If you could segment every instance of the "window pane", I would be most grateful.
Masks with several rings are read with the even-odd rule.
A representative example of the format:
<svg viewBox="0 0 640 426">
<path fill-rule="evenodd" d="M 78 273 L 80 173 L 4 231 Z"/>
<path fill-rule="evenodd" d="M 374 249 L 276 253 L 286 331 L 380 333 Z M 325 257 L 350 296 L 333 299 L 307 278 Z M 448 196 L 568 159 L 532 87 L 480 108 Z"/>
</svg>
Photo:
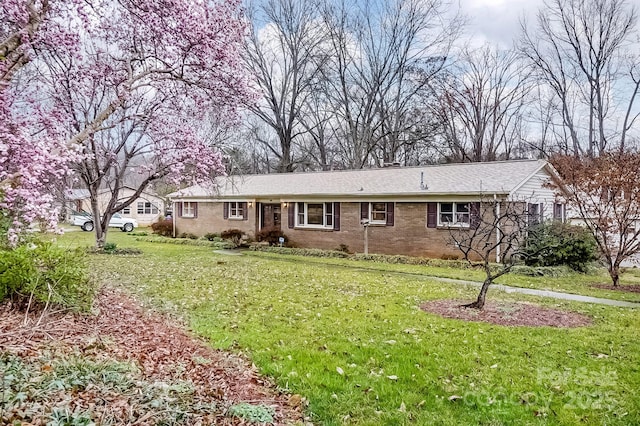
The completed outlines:
<svg viewBox="0 0 640 426">
<path fill-rule="evenodd" d="M 137 213 L 140 214 L 144 214 L 144 203 L 142 202 L 138 202 L 137 205 Z"/>
<path fill-rule="evenodd" d="M 454 219 L 453 210 L 453 203 L 441 203 L 440 206 L 440 223 L 453 223 L 453 217 Z"/>
<path fill-rule="evenodd" d="M 305 204 L 303 203 L 297 203 L 298 213 L 298 225 L 304 225 L 305 223 L 305 219 L 304 221 L 305 215 Z"/>
<path fill-rule="evenodd" d="M 465 203 L 457 203 L 456 206 L 456 212 L 461 213 L 468 213 L 469 211 L 469 204 Z"/>
<path fill-rule="evenodd" d="M 453 203 L 441 203 L 440 206 L 440 211 L 443 213 L 452 213 L 453 211 Z"/>
<path fill-rule="evenodd" d="M 324 205 L 322 204 L 308 204 L 307 207 L 308 210 L 307 215 L 307 224 L 314 225 L 323 225 Z"/>
<path fill-rule="evenodd" d="M 461 223 L 470 223 L 469 207 L 469 203 L 456 203 L 455 207 L 456 209 L 456 222 Z"/>
<path fill-rule="evenodd" d="M 372 221 L 381 222 L 386 222 L 386 203 L 372 203 L 371 206 L 371 219 Z"/>
</svg>

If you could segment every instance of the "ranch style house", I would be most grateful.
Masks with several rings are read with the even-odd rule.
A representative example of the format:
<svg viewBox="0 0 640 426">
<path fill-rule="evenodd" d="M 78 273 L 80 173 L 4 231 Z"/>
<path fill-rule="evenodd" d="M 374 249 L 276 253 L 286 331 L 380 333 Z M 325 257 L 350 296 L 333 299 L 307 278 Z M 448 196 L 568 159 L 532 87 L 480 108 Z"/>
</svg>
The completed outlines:
<svg viewBox="0 0 640 426">
<path fill-rule="evenodd" d="M 449 242 L 449 227 L 472 227 L 474 214 L 479 214 L 482 200 L 497 199 L 503 202 L 526 202 L 529 214 L 539 221 L 550 219 L 564 220 L 565 210 L 563 202 L 547 184 L 560 181 L 552 165 L 543 160 L 506 161 L 336 171 L 230 176 L 217 178 L 214 185 L 189 187 L 168 195 L 173 205 L 174 234 L 191 233 L 198 236 L 237 228 L 252 237 L 263 228 L 274 227 L 282 230 L 295 247 L 335 249 L 344 244 L 351 252 L 364 252 L 364 227 L 367 226 L 368 253 L 397 254 L 435 258 L 454 257 L 461 255 Z"/>
</svg>

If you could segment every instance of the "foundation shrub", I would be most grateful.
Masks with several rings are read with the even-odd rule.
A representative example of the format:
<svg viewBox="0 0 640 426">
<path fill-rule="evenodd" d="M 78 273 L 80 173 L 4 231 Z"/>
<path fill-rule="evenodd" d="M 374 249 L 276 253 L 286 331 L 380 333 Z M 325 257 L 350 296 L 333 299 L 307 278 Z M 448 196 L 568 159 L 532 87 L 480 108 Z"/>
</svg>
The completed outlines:
<svg viewBox="0 0 640 426">
<path fill-rule="evenodd" d="M 165 219 L 159 221 L 152 224 L 151 227 L 153 233 L 158 235 L 168 237 L 172 237 L 174 232 L 173 225 L 173 221 L 170 219 Z"/>
<path fill-rule="evenodd" d="M 226 240 L 231 242 L 237 247 L 241 244 L 243 235 L 242 231 L 238 229 L 230 229 L 228 230 L 222 231 L 220 235 L 222 239 Z"/>
<path fill-rule="evenodd" d="M 530 266 L 553 266 L 566 265 L 575 271 L 586 272 L 588 267 L 589 263 L 597 259 L 597 245 L 589 231 L 581 227 L 557 222 L 546 222 L 530 229 L 526 242 L 525 257 L 525 265 Z"/>
<path fill-rule="evenodd" d="M 284 244 L 288 243 L 288 238 L 281 229 L 273 227 L 266 227 L 259 231 L 256 235 L 256 241 L 261 242 L 268 242 L 270 246 L 276 246 L 280 245 L 279 240 L 281 237 L 284 238 Z"/>
</svg>

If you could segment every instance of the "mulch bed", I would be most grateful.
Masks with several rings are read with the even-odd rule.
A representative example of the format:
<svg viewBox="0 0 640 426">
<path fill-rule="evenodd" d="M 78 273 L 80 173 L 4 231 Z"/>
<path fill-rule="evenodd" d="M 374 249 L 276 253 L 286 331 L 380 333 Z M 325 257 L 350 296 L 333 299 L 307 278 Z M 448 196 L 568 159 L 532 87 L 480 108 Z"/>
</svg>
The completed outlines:
<svg viewBox="0 0 640 426">
<path fill-rule="evenodd" d="M 592 287 L 609 290 L 625 292 L 634 293 L 640 293 L 640 285 L 635 284 L 633 285 L 624 284 L 624 285 L 613 286 L 612 284 L 592 284 Z"/>
<path fill-rule="evenodd" d="M 592 324 L 591 319 L 586 315 L 549 308 L 527 303 L 519 303 L 488 301 L 482 310 L 463 307 L 462 305 L 472 302 L 460 300 L 434 300 L 424 303 L 420 306 L 424 311 L 436 314 L 446 318 L 459 319 L 468 321 L 485 322 L 498 325 L 539 327 L 543 326 L 569 328 L 585 326 Z"/>
<path fill-rule="evenodd" d="M 190 424 L 246 424 L 242 419 L 225 416 L 225 409 L 233 404 L 244 402 L 272 407 L 275 411 L 274 424 L 291 424 L 303 420 L 301 398 L 297 395 L 289 396 L 278 393 L 270 382 L 261 377 L 254 366 L 243 357 L 226 352 L 212 349 L 163 316 L 145 311 L 128 296 L 111 288 L 102 289 L 95 303 L 99 315 L 76 315 L 69 313 L 48 313 L 41 319 L 39 313 L 24 313 L 11 308 L 8 303 L 0 304 L 0 353 L 15 355 L 24 359 L 35 358 L 54 347 L 59 351 L 73 353 L 79 352 L 88 356 L 131 362 L 138 366 L 144 379 L 153 382 L 168 382 L 172 380 L 191 381 L 194 386 L 194 399 L 200 403 L 215 403 L 220 409 L 215 413 L 208 413 Z M 135 424 L 150 425 L 155 423 L 153 417 L 143 416 L 133 419 Z M 102 396 L 103 400 L 109 401 L 110 396 Z"/>
</svg>

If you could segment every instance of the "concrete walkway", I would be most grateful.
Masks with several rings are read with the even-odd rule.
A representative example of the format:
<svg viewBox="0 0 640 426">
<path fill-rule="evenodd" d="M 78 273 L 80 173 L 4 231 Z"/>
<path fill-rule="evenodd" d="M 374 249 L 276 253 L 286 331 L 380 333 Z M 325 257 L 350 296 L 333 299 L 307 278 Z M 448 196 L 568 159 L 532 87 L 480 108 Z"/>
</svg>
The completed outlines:
<svg viewBox="0 0 640 426">
<path fill-rule="evenodd" d="M 604 305 L 617 307 L 632 308 L 640 308 L 640 302 L 621 301 L 617 300 L 553 291 L 509 286 L 501 284 L 492 284 L 491 289 L 495 289 L 509 293 L 514 293 L 571 301 Z M 416 277 L 454 284 L 471 286 L 479 288 L 482 284 L 481 282 L 439 277 L 416 273 L 386 270 L 375 268 L 369 268 L 357 266 L 332 264 L 319 261 L 311 261 L 307 263 L 321 264 L 328 266 L 358 270 L 365 272 L 383 272 L 387 274 Z M 215 252 L 220 254 L 235 255 L 241 255 L 242 252 L 227 250 L 216 250 Z M 287 259 L 277 259 L 282 261 L 297 262 L 297 260 Z"/>
<path fill-rule="evenodd" d="M 640 302 L 634 302 L 622 301 L 604 298 L 593 297 L 555 291 L 516 287 L 499 284 L 494 284 L 489 288 L 500 290 L 506 293 L 513 293 L 552 298 L 562 300 L 590 303 L 619 307 L 636 308 L 640 308 Z M 424 275 L 424 277 L 438 281 L 472 286 L 479 288 L 483 284 L 479 282 L 428 276 Z"/>
</svg>

